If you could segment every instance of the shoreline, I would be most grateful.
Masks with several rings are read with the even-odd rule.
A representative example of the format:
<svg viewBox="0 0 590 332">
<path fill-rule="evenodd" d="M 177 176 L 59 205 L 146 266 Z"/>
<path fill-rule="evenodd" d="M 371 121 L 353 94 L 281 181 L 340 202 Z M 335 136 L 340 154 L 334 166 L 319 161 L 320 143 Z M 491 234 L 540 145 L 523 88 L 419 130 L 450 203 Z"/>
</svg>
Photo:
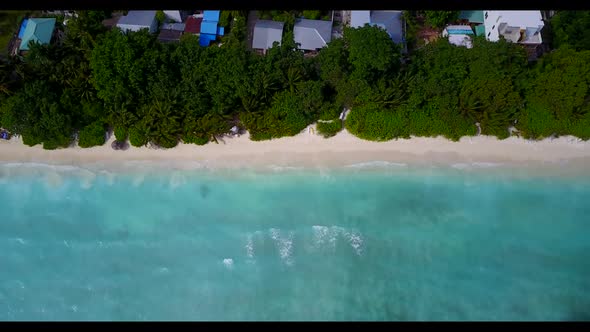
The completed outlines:
<svg viewBox="0 0 590 332">
<path fill-rule="evenodd" d="M 41 145 L 30 147 L 23 144 L 20 137 L 0 142 L 0 164 L 37 164 L 71 166 L 110 169 L 161 166 L 167 169 L 187 170 L 194 169 L 249 169 L 256 170 L 339 169 L 437 167 L 449 166 L 456 169 L 475 169 L 486 170 L 503 166 L 519 169 L 553 169 L 557 171 L 578 170 L 590 175 L 590 141 L 585 142 L 575 137 L 564 137 L 534 141 L 513 137 L 501 141 L 491 136 L 464 137 L 457 143 L 441 137 L 433 138 L 416 137 L 379 142 L 366 141 L 356 137 L 344 130 L 333 137 L 326 139 L 307 130 L 295 136 L 256 142 L 250 140 L 248 134 L 237 137 L 223 137 L 219 144 L 211 143 L 201 146 L 180 143 L 176 148 L 167 149 L 138 148 L 131 146 L 125 151 L 111 149 L 112 136 L 103 146 L 88 148 L 73 147 L 55 150 L 43 150 Z"/>
</svg>

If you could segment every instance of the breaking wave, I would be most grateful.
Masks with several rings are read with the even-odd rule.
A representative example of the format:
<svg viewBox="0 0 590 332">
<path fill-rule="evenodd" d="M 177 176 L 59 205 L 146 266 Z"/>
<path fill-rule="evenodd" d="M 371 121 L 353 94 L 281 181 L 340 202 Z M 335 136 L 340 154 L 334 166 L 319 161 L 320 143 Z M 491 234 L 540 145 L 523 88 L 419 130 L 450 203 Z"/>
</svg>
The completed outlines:
<svg viewBox="0 0 590 332">
<path fill-rule="evenodd" d="M 279 252 L 280 257 L 283 262 L 288 265 L 292 265 L 294 263 L 292 258 L 293 242 L 294 233 L 291 231 L 286 234 L 286 236 L 282 234 L 280 230 L 273 228 L 269 229 L 270 237 L 274 240 Z"/>
<path fill-rule="evenodd" d="M 393 167 L 407 167 L 407 164 L 403 163 L 390 162 L 386 161 L 373 161 L 369 162 L 364 162 L 347 165 L 344 167 L 351 168 L 374 168 Z"/>
</svg>

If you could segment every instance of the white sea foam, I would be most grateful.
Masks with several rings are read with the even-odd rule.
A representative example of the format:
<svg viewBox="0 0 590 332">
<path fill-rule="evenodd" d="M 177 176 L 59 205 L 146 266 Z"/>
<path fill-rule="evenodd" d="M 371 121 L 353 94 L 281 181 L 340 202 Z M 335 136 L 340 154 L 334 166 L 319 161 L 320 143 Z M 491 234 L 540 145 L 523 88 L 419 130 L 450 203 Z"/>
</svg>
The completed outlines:
<svg viewBox="0 0 590 332">
<path fill-rule="evenodd" d="M 229 258 L 224 258 L 223 261 L 224 266 L 228 269 L 233 269 L 234 265 L 234 263 L 233 259 Z"/>
<path fill-rule="evenodd" d="M 347 231 L 344 232 L 345 239 L 346 238 L 351 246 L 354 250 L 357 255 L 362 255 L 363 247 L 363 239 L 361 235 L 358 231 L 353 230 L 349 232 Z"/>
<path fill-rule="evenodd" d="M 313 231 L 313 241 L 315 249 L 322 249 L 327 248 L 331 250 L 335 250 L 338 238 L 341 237 L 347 241 L 354 250 L 356 254 L 361 255 L 363 250 L 363 239 L 361 233 L 355 230 L 348 230 L 342 227 L 336 226 L 329 226 L 313 225 L 312 227 Z"/>
<path fill-rule="evenodd" d="M 327 247 L 333 250 L 335 250 L 338 233 L 340 232 L 339 228 L 334 226 L 330 227 L 318 225 L 312 226 L 313 232 L 313 243 L 315 248 L 318 249 Z"/>
<path fill-rule="evenodd" d="M 142 173 L 138 173 L 133 179 L 132 183 L 134 187 L 138 187 L 139 186 L 143 183 L 146 176 L 146 174 Z"/>
<path fill-rule="evenodd" d="M 501 166 L 503 165 L 502 163 L 482 162 L 475 162 L 471 163 L 455 163 L 450 166 L 456 169 L 463 170 L 473 168 L 489 168 Z"/>
<path fill-rule="evenodd" d="M 61 176 L 56 172 L 50 172 L 46 174 L 45 179 L 46 184 L 50 187 L 54 187 L 53 188 L 60 186 L 63 182 L 63 180 Z"/>
<path fill-rule="evenodd" d="M 380 168 L 387 167 L 407 167 L 407 163 L 400 163 L 384 161 L 371 161 L 369 162 L 364 162 L 347 165 L 344 167 L 351 168 L 363 168 L 382 167 Z"/>
<path fill-rule="evenodd" d="M 96 173 L 90 171 L 85 169 L 80 169 L 80 174 L 82 178 L 81 183 L 81 187 L 84 189 L 90 189 L 92 186 L 96 178 Z"/>
<path fill-rule="evenodd" d="M 288 166 L 282 166 L 271 164 L 266 167 L 276 172 L 287 171 L 301 170 L 303 169 L 302 167 Z"/>
<path fill-rule="evenodd" d="M 246 255 L 247 253 L 248 258 L 253 259 L 254 257 L 254 249 L 253 236 L 252 234 L 248 234 L 247 237 L 247 242 L 245 246 L 246 250 Z"/>
<path fill-rule="evenodd" d="M 288 265 L 292 265 L 293 263 L 292 254 L 294 233 L 292 231 L 287 233 L 286 237 L 282 235 L 280 230 L 273 228 L 269 230 L 271 237 L 275 242 L 279 251 L 279 254 L 283 262 Z"/>
<path fill-rule="evenodd" d="M 476 162 L 472 163 L 473 166 L 483 168 L 497 167 L 502 165 L 502 163 L 484 162 Z"/>
<path fill-rule="evenodd" d="M 82 169 L 82 168 L 76 166 L 70 165 L 58 165 L 42 163 L 30 162 L 25 162 L 21 163 L 0 163 L 0 166 L 11 168 L 25 168 L 23 167 L 32 168 L 42 168 L 49 169 L 57 171 L 74 171 Z"/>
<path fill-rule="evenodd" d="M 174 172 L 171 176 L 169 185 L 171 189 L 175 189 L 187 183 L 186 178 L 184 175 L 177 172 Z"/>
<path fill-rule="evenodd" d="M 115 174 L 111 172 L 105 170 L 101 170 L 99 173 L 100 175 L 105 177 L 106 179 L 107 184 L 110 186 L 114 184 L 115 180 Z"/>
<path fill-rule="evenodd" d="M 13 239 L 9 239 L 16 242 L 22 245 L 26 245 L 27 243 L 28 242 L 21 238 L 11 238 Z"/>
<path fill-rule="evenodd" d="M 460 169 L 461 170 L 466 169 L 470 167 L 470 165 L 465 163 L 455 163 L 450 166 L 456 169 Z"/>
</svg>

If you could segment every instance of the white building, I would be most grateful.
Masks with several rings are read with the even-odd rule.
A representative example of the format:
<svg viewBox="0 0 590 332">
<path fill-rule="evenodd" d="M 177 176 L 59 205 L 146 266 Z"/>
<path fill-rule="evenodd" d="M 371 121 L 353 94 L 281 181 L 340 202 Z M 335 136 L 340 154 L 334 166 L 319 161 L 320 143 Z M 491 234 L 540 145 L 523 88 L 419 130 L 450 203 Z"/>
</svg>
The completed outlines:
<svg viewBox="0 0 590 332">
<path fill-rule="evenodd" d="M 147 29 L 151 33 L 155 33 L 158 27 L 158 23 L 156 19 L 156 11 L 129 11 L 127 15 L 120 18 L 117 25 L 123 32 L 132 31 L 138 31 L 142 29 Z"/>
<path fill-rule="evenodd" d="M 489 10 L 484 12 L 484 23 L 486 36 L 487 40 L 495 42 L 502 36 L 507 40 L 515 43 L 532 44 L 542 44 L 541 31 L 544 25 L 542 18 L 541 11 L 495 11 Z"/>
<path fill-rule="evenodd" d="M 472 39 L 474 35 L 472 28 L 468 25 L 449 25 L 443 30 L 442 35 L 444 37 L 448 37 L 449 42 L 454 45 L 459 46 L 467 47 L 468 48 L 472 48 Z"/>
</svg>

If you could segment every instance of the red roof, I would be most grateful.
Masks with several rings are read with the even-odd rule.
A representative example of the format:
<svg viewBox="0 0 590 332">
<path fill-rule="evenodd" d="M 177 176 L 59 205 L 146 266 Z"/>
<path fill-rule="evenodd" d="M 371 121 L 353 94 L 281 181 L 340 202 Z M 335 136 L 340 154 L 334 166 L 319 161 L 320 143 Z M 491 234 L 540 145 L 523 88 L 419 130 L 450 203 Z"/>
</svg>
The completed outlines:
<svg viewBox="0 0 590 332">
<path fill-rule="evenodd" d="M 187 18 L 185 26 L 185 33 L 200 34 L 201 26 L 201 25 L 203 18 L 196 18 L 193 16 L 191 16 Z"/>
</svg>

